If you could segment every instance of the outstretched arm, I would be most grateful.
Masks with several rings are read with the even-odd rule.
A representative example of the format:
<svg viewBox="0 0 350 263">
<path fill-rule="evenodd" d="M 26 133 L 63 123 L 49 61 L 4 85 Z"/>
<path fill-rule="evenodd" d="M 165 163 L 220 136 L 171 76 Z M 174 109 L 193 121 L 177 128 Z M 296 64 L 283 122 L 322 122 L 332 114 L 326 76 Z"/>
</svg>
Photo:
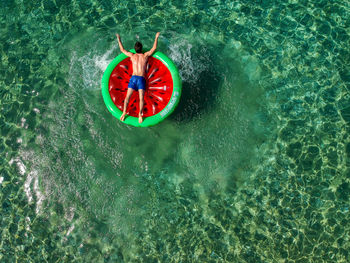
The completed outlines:
<svg viewBox="0 0 350 263">
<path fill-rule="evenodd" d="M 130 57 L 134 54 L 130 52 L 125 50 L 121 42 L 120 35 L 118 34 L 116 34 L 118 41 L 119 47 L 122 53 L 123 53 L 127 56 Z"/>
<path fill-rule="evenodd" d="M 145 52 L 146 57 L 147 56 L 151 56 L 155 51 L 157 47 L 158 38 L 160 34 L 160 32 L 157 32 L 153 46 L 151 50 L 147 52 Z"/>
</svg>

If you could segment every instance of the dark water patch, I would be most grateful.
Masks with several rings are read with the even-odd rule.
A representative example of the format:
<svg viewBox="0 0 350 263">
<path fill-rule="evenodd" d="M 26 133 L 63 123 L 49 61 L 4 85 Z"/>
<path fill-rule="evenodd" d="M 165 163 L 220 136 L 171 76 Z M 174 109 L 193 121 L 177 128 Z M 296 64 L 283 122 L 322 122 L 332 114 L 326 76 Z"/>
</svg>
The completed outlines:
<svg viewBox="0 0 350 263">
<path fill-rule="evenodd" d="M 200 58 L 194 61 L 193 68 L 188 73 L 187 79 L 183 79 L 183 90 L 181 96 L 181 100 L 177 108 L 174 113 L 170 118 L 179 122 L 190 121 L 201 115 L 214 109 L 216 105 L 216 99 L 220 86 L 220 77 L 222 74 L 220 71 L 221 64 L 217 63 L 220 59 L 220 55 L 210 52 L 215 49 L 207 46 L 200 46 L 195 42 L 195 47 L 191 49 L 191 56 Z M 201 54 L 205 53 L 205 57 L 201 58 Z M 193 79 L 199 80 L 193 83 Z M 180 66 L 180 73 L 182 69 Z"/>
</svg>

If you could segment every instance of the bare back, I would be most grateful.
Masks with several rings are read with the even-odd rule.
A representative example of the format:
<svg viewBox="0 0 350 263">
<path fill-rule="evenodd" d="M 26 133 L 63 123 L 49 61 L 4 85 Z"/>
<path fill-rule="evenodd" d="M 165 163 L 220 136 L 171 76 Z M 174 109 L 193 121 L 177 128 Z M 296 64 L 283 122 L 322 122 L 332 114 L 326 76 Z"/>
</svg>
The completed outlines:
<svg viewBox="0 0 350 263">
<path fill-rule="evenodd" d="M 145 77 L 145 73 L 146 67 L 148 60 L 149 56 L 145 55 L 147 54 L 135 53 L 137 54 L 132 54 L 131 58 L 133 70 L 133 74 L 131 75 L 141 76 Z"/>
<path fill-rule="evenodd" d="M 125 50 L 121 42 L 120 36 L 119 34 L 115 35 L 117 36 L 119 46 L 121 51 L 127 56 L 131 58 L 133 69 L 133 75 L 137 76 L 141 76 L 145 77 L 145 72 L 148 60 L 148 59 L 155 51 L 157 47 L 157 43 L 160 32 L 157 32 L 154 42 L 153 47 L 148 51 L 144 53 L 138 53 L 134 54 L 131 52 Z M 142 50 L 142 46 L 141 44 L 141 48 Z"/>
</svg>

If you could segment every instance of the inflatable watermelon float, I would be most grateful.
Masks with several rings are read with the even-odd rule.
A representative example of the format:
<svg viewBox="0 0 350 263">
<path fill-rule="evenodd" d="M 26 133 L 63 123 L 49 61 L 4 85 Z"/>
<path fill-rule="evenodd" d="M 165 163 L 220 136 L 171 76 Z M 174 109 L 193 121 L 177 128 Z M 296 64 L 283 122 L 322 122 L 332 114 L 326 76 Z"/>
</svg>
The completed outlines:
<svg viewBox="0 0 350 263">
<path fill-rule="evenodd" d="M 169 116 L 175 109 L 179 101 L 181 93 L 181 81 L 178 70 L 173 62 L 163 53 L 157 51 L 149 58 L 146 70 L 146 87 L 144 96 L 143 121 L 140 125 L 138 121 L 139 103 L 139 96 L 138 92 L 133 92 L 128 105 L 125 118 L 124 123 L 138 127 L 146 127 L 154 125 L 160 122 Z M 121 53 L 109 64 L 103 75 L 102 82 L 102 93 L 104 101 L 109 111 L 119 120 L 122 114 L 124 104 L 124 100 L 126 96 L 129 81 L 132 75 L 132 63 L 130 58 Z M 135 49 L 129 51 L 135 53 Z"/>
</svg>

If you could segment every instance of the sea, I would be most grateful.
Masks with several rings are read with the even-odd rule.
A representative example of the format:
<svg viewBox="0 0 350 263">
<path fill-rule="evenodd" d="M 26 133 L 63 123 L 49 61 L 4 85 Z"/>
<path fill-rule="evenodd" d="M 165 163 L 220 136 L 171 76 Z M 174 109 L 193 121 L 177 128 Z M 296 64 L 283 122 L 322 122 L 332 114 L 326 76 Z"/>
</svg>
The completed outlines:
<svg viewBox="0 0 350 263">
<path fill-rule="evenodd" d="M 350 262 L 350 2 L 346 0 L 287 0 L 283 1 L 261 0 L 143 0 L 0 0 L 0 262 L 118 262 L 234 262 L 261 263 Z M 169 56 L 178 68 L 182 81 L 182 96 L 178 106 L 171 116 L 158 125 L 147 128 L 138 128 L 126 125 L 112 116 L 104 104 L 101 91 L 102 75 L 107 66 L 120 52 L 115 34 L 120 33 L 125 49 L 131 49 L 136 41 L 141 41 L 146 49 L 152 46 L 156 32 L 161 32 L 157 49 Z"/>
</svg>

